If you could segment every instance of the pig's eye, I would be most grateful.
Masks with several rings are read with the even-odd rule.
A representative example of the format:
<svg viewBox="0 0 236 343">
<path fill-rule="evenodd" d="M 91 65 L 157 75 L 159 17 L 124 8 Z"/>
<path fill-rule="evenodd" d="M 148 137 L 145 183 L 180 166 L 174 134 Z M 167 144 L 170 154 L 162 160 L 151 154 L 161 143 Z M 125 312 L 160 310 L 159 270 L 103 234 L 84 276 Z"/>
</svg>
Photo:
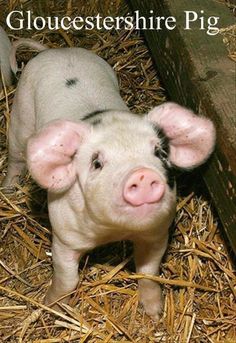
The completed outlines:
<svg viewBox="0 0 236 343">
<path fill-rule="evenodd" d="M 98 170 L 99 169 L 101 170 L 103 167 L 103 163 L 100 157 L 99 158 L 99 153 L 94 153 L 92 157 L 92 161 L 91 163 L 94 170 Z"/>
</svg>

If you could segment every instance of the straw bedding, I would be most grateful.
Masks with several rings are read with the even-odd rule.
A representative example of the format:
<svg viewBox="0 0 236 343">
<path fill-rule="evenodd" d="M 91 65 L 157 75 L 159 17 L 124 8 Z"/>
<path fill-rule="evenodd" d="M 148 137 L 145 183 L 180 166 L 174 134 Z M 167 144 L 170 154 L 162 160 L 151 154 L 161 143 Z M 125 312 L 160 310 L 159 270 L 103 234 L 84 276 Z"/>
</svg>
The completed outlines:
<svg viewBox="0 0 236 343">
<path fill-rule="evenodd" d="M 159 324 L 152 321 L 138 304 L 137 279 L 143 276 L 135 274 L 132 256 L 132 245 L 127 242 L 120 242 L 98 248 L 84 257 L 80 265 L 80 283 L 72 296 L 70 304 L 64 307 L 64 312 L 60 313 L 43 305 L 42 301 L 52 275 L 52 269 L 50 249 L 50 225 L 47 214 L 46 193 L 38 188 L 27 175 L 11 195 L 0 194 L 0 342 L 32 342 L 36 343 L 81 342 L 174 342 L 179 343 L 221 342 L 236 343 L 235 274 L 229 249 L 221 235 L 222 230 L 203 186 L 199 186 L 199 175 L 194 173 L 179 178 L 180 190 L 176 219 L 173 225 L 169 246 L 162 263 L 160 277 L 152 277 L 162 284 L 165 301 L 163 316 Z M 138 32 L 121 31 L 51 32 L 45 30 L 41 32 L 19 32 L 20 36 L 31 36 L 52 47 L 67 46 L 80 46 L 91 49 L 107 60 L 117 72 L 121 87 L 121 93 L 131 110 L 137 113 L 143 113 L 165 100 L 165 93 L 160 84 L 156 71 L 145 43 Z M 113 15 L 127 13 L 128 9 L 119 0 L 111 2 L 105 0 L 102 5 L 95 1 L 76 1 L 79 12 L 71 1 L 47 1 L 52 7 L 50 13 L 65 15 L 65 10 L 71 14 L 78 13 L 85 16 L 98 11 Z M 15 87 L 4 89 L 0 96 L 0 167 L 2 179 L 6 171 L 7 162 L 6 129 L 9 124 L 10 113 Z M 17 58 L 20 62 L 29 60 L 31 54 L 27 51 L 22 51 Z M 9 7 L 0 8 L 7 12 L 20 4 L 16 1 L 9 1 Z M 21 8 L 26 9 L 34 5 L 33 1 L 21 1 Z M 45 11 L 46 2 L 42 1 L 41 8 L 35 5 L 35 10 Z"/>
</svg>

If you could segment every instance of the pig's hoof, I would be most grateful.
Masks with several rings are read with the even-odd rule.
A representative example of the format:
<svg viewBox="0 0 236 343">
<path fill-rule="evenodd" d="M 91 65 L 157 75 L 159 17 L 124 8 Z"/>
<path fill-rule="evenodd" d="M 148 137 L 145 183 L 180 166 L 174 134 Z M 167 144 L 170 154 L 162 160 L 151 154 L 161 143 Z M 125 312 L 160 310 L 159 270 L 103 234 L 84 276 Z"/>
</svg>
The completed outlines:
<svg viewBox="0 0 236 343">
<path fill-rule="evenodd" d="M 160 288 L 159 286 L 150 291 L 146 289 L 146 292 L 141 292 L 140 297 L 140 301 L 143 306 L 146 313 L 149 316 L 155 321 L 158 322 L 160 319 L 162 314 L 163 308 L 163 304 L 162 293 Z"/>
<path fill-rule="evenodd" d="M 158 322 L 160 320 L 163 308 L 162 300 L 158 302 L 157 299 L 155 302 L 150 300 L 151 301 L 145 301 L 141 301 L 141 302 L 147 315 L 151 317 L 154 321 Z"/>
<path fill-rule="evenodd" d="M 62 312 L 62 308 L 60 306 L 56 301 L 55 303 L 55 299 L 51 298 L 46 295 L 44 299 L 43 303 L 47 306 L 58 312 Z"/>
<path fill-rule="evenodd" d="M 51 291 L 50 293 L 50 287 L 46 294 L 44 298 L 44 301 L 43 301 L 45 305 L 49 306 L 54 303 L 56 303 L 56 302 L 58 298 L 53 295 Z"/>
<path fill-rule="evenodd" d="M 68 304 L 69 300 L 70 300 L 70 296 L 64 296 L 63 298 L 62 294 L 58 294 L 56 295 L 52 292 L 51 291 L 50 287 L 48 291 L 46 294 L 43 303 L 44 301 L 44 304 L 55 310 L 59 312 L 63 312 L 63 307 L 59 305 Z"/>
</svg>

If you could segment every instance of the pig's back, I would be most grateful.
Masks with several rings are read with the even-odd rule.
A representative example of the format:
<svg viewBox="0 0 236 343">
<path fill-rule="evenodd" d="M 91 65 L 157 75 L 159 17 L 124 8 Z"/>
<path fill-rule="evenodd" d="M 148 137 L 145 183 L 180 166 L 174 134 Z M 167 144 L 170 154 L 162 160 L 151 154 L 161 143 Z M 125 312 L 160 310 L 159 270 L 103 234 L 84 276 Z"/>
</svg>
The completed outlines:
<svg viewBox="0 0 236 343">
<path fill-rule="evenodd" d="M 81 48 L 64 48 L 60 49 L 51 49 L 43 51 L 28 63 L 23 72 L 20 80 L 19 87 L 24 87 L 29 89 L 34 98 L 36 121 L 36 128 L 43 125 L 47 122 L 55 119 L 64 118 L 72 120 L 78 120 L 88 113 L 101 109 L 127 109 L 119 94 L 118 83 L 115 75 L 111 67 L 102 59 L 93 53 Z"/>
</svg>

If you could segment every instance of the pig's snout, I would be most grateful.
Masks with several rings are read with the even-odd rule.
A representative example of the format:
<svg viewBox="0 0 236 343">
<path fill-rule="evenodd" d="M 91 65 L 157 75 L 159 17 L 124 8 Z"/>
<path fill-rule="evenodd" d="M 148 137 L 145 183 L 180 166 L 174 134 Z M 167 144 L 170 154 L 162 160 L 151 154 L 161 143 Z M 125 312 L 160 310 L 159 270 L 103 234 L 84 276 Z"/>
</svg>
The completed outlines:
<svg viewBox="0 0 236 343">
<path fill-rule="evenodd" d="M 146 168 L 142 168 L 137 170 L 130 175 L 125 183 L 123 191 L 123 197 L 126 202 L 134 206 L 138 206 L 146 204 L 156 203 L 160 201 L 164 194 L 165 186 L 163 182 L 160 178 L 158 174 L 150 169 Z"/>
</svg>

